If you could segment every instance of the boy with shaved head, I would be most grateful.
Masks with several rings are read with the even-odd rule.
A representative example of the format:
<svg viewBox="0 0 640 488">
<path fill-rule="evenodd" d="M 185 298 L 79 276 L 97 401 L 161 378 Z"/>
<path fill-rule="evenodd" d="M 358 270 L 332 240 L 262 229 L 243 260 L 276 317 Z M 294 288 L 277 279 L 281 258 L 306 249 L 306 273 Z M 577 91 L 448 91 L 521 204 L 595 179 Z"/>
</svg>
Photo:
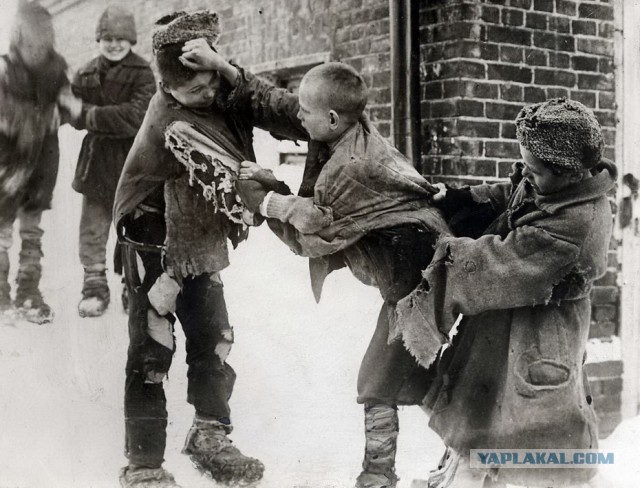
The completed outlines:
<svg viewBox="0 0 640 488">
<path fill-rule="evenodd" d="M 297 116 L 311 139 L 303 183 L 297 196 L 268 192 L 256 210 L 267 219 L 271 228 L 295 253 L 309 257 L 314 293 L 319 298 L 323 281 L 332 270 L 348 265 L 355 276 L 366 284 L 377 286 L 385 300 L 374 335 L 362 363 L 358 380 L 358 402 L 364 404 L 366 442 L 363 469 L 356 482 L 358 488 L 392 488 L 396 486 L 395 459 L 398 425 L 397 406 L 420 404 L 429 383 L 429 372 L 419 366 L 399 341 L 389 343 L 388 338 L 396 323 L 395 304 L 420 282 L 421 271 L 429 263 L 437 235 L 449 232 L 441 216 L 429 203 L 433 189 L 405 158 L 382 137 L 363 114 L 367 101 L 367 87 L 361 76 L 351 67 L 342 63 L 328 63 L 313 68 L 304 76 L 299 89 Z M 281 106 L 276 100 L 295 98 L 230 65 L 199 39 L 184 47 L 184 62 L 195 69 L 214 70 L 224 74 L 236 86 L 229 98 L 229 106 L 251 107 L 257 125 L 269 129 L 268 115 Z M 244 161 L 240 173 L 240 179 L 253 179 L 262 169 L 255 163 Z M 442 343 L 441 335 L 434 330 L 434 343 Z"/>
</svg>

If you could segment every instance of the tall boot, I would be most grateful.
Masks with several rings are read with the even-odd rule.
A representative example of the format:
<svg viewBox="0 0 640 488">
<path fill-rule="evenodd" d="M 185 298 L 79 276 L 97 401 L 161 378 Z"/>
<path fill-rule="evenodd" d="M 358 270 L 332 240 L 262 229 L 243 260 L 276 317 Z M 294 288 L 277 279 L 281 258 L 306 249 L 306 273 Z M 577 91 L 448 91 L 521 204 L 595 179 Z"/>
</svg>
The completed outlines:
<svg viewBox="0 0 640 488">
<path fill-rule="evenodd" d="M 364 459 L 362 467 L 363 469 L 356 482 L 356 488 L 396 488 L 398 478 L 395 473 L 395 459 L 397 447 L 397 438 L 399 430 L 397 407 L 379 404 L 380 405 L 365 405 L 365 435 L 366 441 Z"/>
<path fill-rule="evenodd" d="M 22 310 L 26 319 L 31 322 L 41 324 L 51 322 L 53 318 L 53 313 L 50 306 L 45 302 L 39 288 L 42 274 L 41 260 L 43 256 L 41 240 L 44 231 L 39 227 L 42 212 L 31 212 L 21 211 L 19 215 L 20 225 L 21 249 L 19 257 L 19 266 L 17 278 L 17 287 L 15 305 Z"/>
<path fill-rule="evenodd" d="M 110 292 L 108 286 L 106 274 L 106 269 L 104 264 L 99 264 L 88 267 L 84 269 L 84 279 L 82 293 L 82 298 L 78 306 L 78 312 L 81 317 L 97 317 L 103 315 L 109 305 L 110 299 Z"/>
</svg>

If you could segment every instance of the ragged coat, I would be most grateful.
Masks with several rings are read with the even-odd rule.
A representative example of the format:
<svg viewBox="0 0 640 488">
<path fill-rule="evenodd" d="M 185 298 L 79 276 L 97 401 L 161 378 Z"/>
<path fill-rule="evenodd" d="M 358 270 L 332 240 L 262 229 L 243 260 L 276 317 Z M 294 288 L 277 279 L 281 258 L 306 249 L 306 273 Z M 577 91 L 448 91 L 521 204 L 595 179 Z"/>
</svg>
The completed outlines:
<svg viewBox="0 0 640 488">
<path fill-rule="evenodd" d="M 432 249 L 429 242 L 441 233 L 449 234 L 449 230 L 439 211 L 431 205 L 432 187 L 415 169 L 408 160 L 383 138 L 364 115 L 356 124 L 347 131 L 325 151 L 318 150 L 318 141 L 310 141 L 302 187 L 298 195 L 284 197 L 288 208 L 286 215 L 277 217 L 282 221 L 269 220 L 270 227 L 296 254 L 310 257 L 311 282 L 315 296 L 319 299 L 324 279 L 335 268 L 348 265 L 356 277 L 366 284 L 378 286 L 384 298 L 394 302 L 409 291 L 406 278 L 401 275 L 419 275 L 419 270 L 428 263 Z M 232 106 L 241 106 L 252 112 L 257 126 L 273 131 L 285 121 L 292 121 L 295 127 L 304 130 L 296 118 L 298 110 L 297 96 L 267 84 L 249 73 L 242 72 L 239 83 L 229 100 Z M 406 226 L 415 226 L 415 242 L 408 243 L 406 238 L 400 239 L 391 232 L 378 232 Z M 404 239 L 406 260 L 391 257 L 391 243 Z M 406 250 L 424 247 L 429 257 L 411 258 Z M 400 252 L 403 243 L 397 243 L 396 251 Z M 283 113 L 289 117 L 274 116 Z"/>
<path fill-rule="evenodd" d="M 72 81 L 72 87 L 74 94 L 83 100 L 82 116 L 72 124 L 78 129 L 86 129 L 88 132 L 83 141 L 72 186 L 77 191 L 92 199 L 99 201 L 107 208 L 112 208 L 117 183 L 127 155 L 144 117 L 149 102 L 156 88 L 153 74 L 148 62 L 131 51 L 123 60 L 116 64 L 112 64 L 102 56 L 97 57 L 78 70 Z"/>
<path fill-rule="evenodd" d="M 440 360 L 438 380 L 425 400 L 426 407 L 431 410 L 430 427 L 441 436 L 446 445 L 468 456 L 469 449 L 597 449 L 596 419 L 583 368 L 590 321 L 590 292 L 594 281 L 605 273 L 612 222 L 610 204 L 606 195 L 615 185 L 616 170 L 612 163 L 602 161 L 592 172 L 593 176 L 557 193 L 543 196 L 535 193 L 518 169 L 513 185 L 509 183 L 472 187 L 473 200 L 479 204 L 488 203 L 499 216 L 479 239 L 446 237 L 439 241 L 433 263 L 424 271 L 422 284 L 399 304 L 400 324 L 406 346 L 425 367 L 431 363 L 439 346 L 438 340 L 449 332 L 459 314 L 465 315 L 452 344 Z M 540 486 L 559 486 L 584 482 L 594 474 L 594 469 L 502 469 L 497 474 L 502 482 Z"/>
<path fill-rule="evenodd" d="M 222 107 L 217 103 L 205 109 L 190 109 L 181 105 L 170 95 L 159 89 L 150 102 L 146 116 L 126 161 L 117 189 L 114 208 L 114 221 L 119 228 L 140 204 L 156 208 L 165 214 L 168 238 L 165 242 L 166 261 L 174 267 L 185 267 L 188 261 L 191 274 L 219 271 L 228 265 L 227 237 L 235 246 L 247 236 L 245 229 L 214 210 L 214 206 L 203 196 L 201 188 L 191 180 L 186 168 L 177 158 L 174 147 L 167 139 L 169 126 L 177 122 L 182 122 L 194 127 L 238 162 L 245 160 L 255 160 L 252 131 L 254 119 L 252 113 L 240 106 Z M 285 126 L 292 126 L 290 121 L 284 122 L 284 117 L 282 113 L 275 115 Z M 285 131 L 279 135 L 295 138 L 299 134 Z M 233 88 L 224 86 L 224 91 Z"/>
<path fill-rule="evenodd" d="M 57 105 L 57 97 L 64 88 L 68 89 L 69 82 L 66 75 L 66 61 L 54 51 L 39 73 L 35 73 L 26 67 L 16 52 L 12 50 L 10 54 L 0 57 L 0 222 L 12 222 L 18 209 L 22 207 L 26 210 L 42 210 L 50 208 L 53 191 L 58 173 L 59 153 L 57 132 L 60 121 L 60 114 Z"/>
</svg>

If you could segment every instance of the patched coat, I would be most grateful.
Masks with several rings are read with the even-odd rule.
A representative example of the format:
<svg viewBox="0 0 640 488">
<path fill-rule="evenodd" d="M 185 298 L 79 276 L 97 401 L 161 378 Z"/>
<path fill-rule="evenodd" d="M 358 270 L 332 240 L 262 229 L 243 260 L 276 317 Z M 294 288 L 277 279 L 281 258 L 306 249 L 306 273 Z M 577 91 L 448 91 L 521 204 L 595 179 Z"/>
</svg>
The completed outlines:
<svg viewBox="0 0 640 488">
<path fill-rule="evenodd" d="M 117 183 L 127 155 L 144 117 L 147 107 L 156 87 L 153 74 L 148 62 L 131 51 L 119 64 L 112 65 L 102 56 L 97 57 L 78 70 L 72 81 L 72 87 L 74 94 L 83 100 L 82 116 L 73 125 L 78 129 L 86 129 L 88 132 L 83 141 L 72 186 L 77 191 L 104 204 L 107 209 L 112 207 Z"/>
<path fill-rule="evenodd" d="M 438 242 L 433 262 L 423 274 L 423 283 L 399 305 L 400 325 L 406 345 L 425 367 L 433 362 L 438 346 L 437 333 L 448 334 L 460 313 L 464 315 L 458 333 L 440 361 L 438 378 L 424 404 L 431 412 L 430 426 L 449 446 L 466 455 L 473 449 L 597 449 L 596 419 L 583 369 L 590 322 L 592 282 L 605 273 L 612 222 L 610 204 L 606 196 L 615 184 L 616 171 L 614 165 L 603 161 L 592 172 L 592 177 L 553 195 L 537 195 L 518 170 L 514 184 L 482 185 L 471 189 L 475 203 L 488 202 L 499 216 L 480 239 L 445 237 Z M 583 482 L 594 474 L 593 469 L 503 469 L 498 472 L 499 480 L 509 483 L 551 486 Z"/>
</svg>

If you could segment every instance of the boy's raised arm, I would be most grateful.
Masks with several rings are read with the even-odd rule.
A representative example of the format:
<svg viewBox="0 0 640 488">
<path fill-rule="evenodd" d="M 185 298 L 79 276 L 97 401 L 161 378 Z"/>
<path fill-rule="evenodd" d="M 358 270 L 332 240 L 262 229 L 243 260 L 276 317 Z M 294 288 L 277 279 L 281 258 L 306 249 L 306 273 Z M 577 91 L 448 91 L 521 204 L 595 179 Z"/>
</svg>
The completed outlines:
<svg viewBox="0 0 640 488">
<path fill-rule="evenodd" d="M 298 97 L 284 89 L 275 87 L 243 69 L 235 66 L 227 61 L 218 53 L 202 38 L 185 43 L 181 60 L 185 66 L 195 70 L 216 70 L 231 84 L 232 90 L 227 99 L 228 108 L 236 110 L 251 120 L 252 125 L 268 131 L 280 136 L 294 140 L 309 140 L 308 135 L 297 116 L 299 108 Z"/>
</svg>

